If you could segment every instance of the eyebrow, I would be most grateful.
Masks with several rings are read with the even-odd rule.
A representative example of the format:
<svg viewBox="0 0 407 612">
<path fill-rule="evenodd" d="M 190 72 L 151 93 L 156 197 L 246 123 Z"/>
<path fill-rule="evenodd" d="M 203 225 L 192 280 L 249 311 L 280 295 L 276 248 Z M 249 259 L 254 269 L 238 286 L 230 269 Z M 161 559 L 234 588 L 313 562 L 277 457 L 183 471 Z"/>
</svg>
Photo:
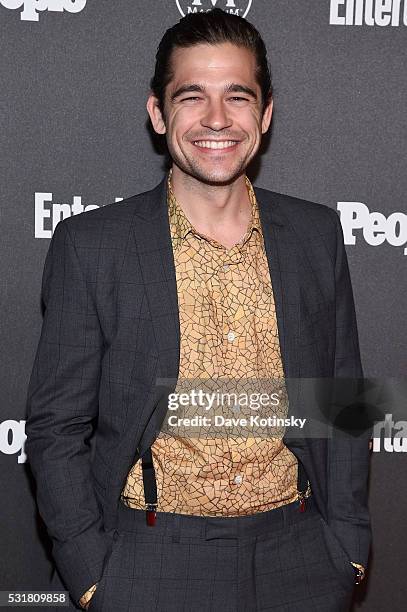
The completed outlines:
<svg viewBox="0 0 407 612">
<path fill-rule="evenodd" d="M 170 100 L 172 102 L 183 94 L 185 93 L 192 92 L 205 93 L 206 90 L 204 85 L 196 83 L 186 83 L 178 88 L 171 96 Z M 251 88 L 247 86 L 237 83 L 228 83 L 224 89 L 224 93 L 238 92 L 247 94 L 255 100 L 257 101 L 258 97 L 255 91 Z"/>
</svg>

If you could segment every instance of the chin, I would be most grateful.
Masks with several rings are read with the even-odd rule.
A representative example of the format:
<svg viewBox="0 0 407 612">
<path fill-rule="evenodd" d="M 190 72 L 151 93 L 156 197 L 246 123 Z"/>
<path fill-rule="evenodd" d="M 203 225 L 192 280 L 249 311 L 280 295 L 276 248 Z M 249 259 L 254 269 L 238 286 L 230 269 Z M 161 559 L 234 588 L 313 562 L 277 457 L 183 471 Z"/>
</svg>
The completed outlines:
<svg viewBox="0 0 407 612">
<path fill-rule="evenodd" d="M 215 169 L 212 172 L 209 168 L 193 166 L 188 173 L 195 178 L 204 182 L 216 184 L 227 184 L 233 181 L 239 176 L 244 173 L 245 167 L 240 166 L 237 168 L 221 171 L 223 170 Z"/>
</svg>

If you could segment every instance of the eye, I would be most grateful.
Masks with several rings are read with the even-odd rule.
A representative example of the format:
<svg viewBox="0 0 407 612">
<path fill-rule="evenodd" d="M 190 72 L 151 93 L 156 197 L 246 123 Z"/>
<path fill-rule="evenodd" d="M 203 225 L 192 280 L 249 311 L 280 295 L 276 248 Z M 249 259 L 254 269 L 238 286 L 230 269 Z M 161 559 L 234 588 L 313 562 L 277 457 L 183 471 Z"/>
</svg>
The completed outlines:
<svg viewBox="0 0 407 612">
<path fill-rule="evenodd" d="M 243 101 L 247 101 L 249 100 L 243 97 L 241 97 L 235 96 L 237 97 L 233 97 L 230 99 L 235 100 Z"/>
<path fill-rule="evenodd" d="M 185 98 L 180 101 L 198 100 L 201 98 L 197 97 L 187 97 L 189 98 Z"/>
</svg>

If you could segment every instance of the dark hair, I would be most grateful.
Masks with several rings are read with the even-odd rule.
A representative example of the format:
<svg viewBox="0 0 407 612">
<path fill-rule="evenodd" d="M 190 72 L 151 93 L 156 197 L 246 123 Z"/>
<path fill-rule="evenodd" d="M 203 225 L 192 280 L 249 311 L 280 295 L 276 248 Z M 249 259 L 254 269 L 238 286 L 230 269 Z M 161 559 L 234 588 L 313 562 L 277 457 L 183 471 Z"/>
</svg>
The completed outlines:
<svg viewBox="0 0 407 612">
<path fill-rule="evenodd" d="M 166 31 L 159 44 L 156 55 L 155 73 L 150 82 L 151 91 L 157 97 L 160 110 L 164 116 L 164 104 L 166 87 L 174 75 L 171 64 L 172 52 L 177 48 L 185 48 L 200 44 L 207 44 L 214 45 L 229 42 L 238 46 L 247 48 L 254 53 L 256 61 L 256 81 L 260 86 L 262 94 L 262 112 L 263 112 L 272 94 L 272 88 L 270 67 L 267 57 L 267 49 L 257 29 L 245 19 L 234 14 L 228 13 L 219 8 L 215 8 L 206 12 L 189 13 L 173 26 Z"/>
</svg>

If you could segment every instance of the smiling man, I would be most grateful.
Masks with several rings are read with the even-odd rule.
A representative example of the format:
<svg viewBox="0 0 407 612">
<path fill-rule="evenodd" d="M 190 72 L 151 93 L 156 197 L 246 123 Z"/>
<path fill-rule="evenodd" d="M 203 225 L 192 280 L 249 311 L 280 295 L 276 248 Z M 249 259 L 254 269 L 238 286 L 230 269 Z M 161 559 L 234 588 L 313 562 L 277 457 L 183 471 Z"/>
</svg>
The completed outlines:
<svg viewBox="0 0 407 612">
<path fill-rule="evenodd" d="M 63 220 L 56 227 L 45 263 L 43 280 L 44 324 L 29 385 L 26 451 L 37 482 L 38 506 L 54 544 L 55 587 L 67 588 L 74 603 L 92 611 L 231 612 L 268 610 L 337 612 L 349 609 L 354 585 L 362 580 L 371 542 L 366 483 L 369 463 L 368 434 L 309 438 L 299 435 L 234 435 L 239 432 L 205 435 L 202 418 L 198 435 L 179 435 L 165 424 L 170 394 L 192 393 L 198 380 L 200 397 L 222 381 L 245 392 L 275 390 L 267 381 L 278 382 L 277 408 L 270 404 L 261 417 L 287 416 L 287 406 L 299 408 L 284 381 L 300 378 L 362 378 L 354 303 L 340 221 L 329 207 L 254 187 L 245 173 L 270 125 L 273 108 L 272 87 L 266 48 L 257 30 L 244 19 L 216 9 L 188 15 L 166 32 L 159 46 L 147 109 L 155 132 L 165 138 L 172 164 L 168 172 L 154 189 L 116 203 Z M 227 423 L 239 422 L 240 405 L 234 405 Z M 85 442 L 94 429 L 94 455 Z M 160 386 L 159 380 L 174 380 L 174 384 Z"/>
</svg>

